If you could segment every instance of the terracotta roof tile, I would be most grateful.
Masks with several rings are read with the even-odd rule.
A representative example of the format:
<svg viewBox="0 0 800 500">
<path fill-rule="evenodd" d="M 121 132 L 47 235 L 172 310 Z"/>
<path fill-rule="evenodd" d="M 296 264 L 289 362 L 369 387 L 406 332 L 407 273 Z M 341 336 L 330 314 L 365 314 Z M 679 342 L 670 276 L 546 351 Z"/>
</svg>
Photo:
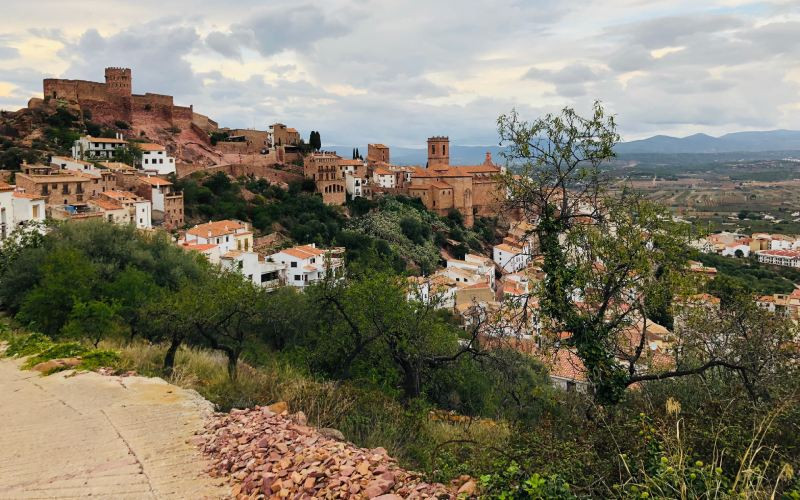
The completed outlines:
<svg viewBox="0 0 800 500">
<path fill-rule="evenodd" d="M 196 236 L 205 238 L 210 237 L 216 237 L 234 233 L 239 229 L 245 229 L 244 225 L 237 221 L 231 220 L 223 220 L 221 221 L 211 222 L 204 224 L 198 225 L 188 230 L 187 233 Z"/>
</svg>

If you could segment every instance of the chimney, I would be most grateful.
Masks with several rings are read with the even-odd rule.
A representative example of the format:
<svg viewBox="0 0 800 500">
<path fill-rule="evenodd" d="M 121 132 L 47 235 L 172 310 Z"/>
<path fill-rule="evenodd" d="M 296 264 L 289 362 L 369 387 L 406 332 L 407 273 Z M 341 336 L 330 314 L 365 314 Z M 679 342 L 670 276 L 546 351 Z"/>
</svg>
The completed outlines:
<svg viewBox="0 0 800 500">
<path fill-rule="evenodd" d="M 486 151 L 484 164 L 487 165 L 493 165 L 491 152 L 487 152 Z"/>
</svg>

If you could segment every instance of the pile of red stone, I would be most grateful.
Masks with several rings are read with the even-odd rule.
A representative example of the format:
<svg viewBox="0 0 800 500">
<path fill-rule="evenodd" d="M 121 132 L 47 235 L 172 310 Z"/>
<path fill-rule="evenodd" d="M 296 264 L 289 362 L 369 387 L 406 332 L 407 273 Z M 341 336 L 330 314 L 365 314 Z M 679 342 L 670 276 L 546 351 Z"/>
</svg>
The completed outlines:
<svg viewBox="0 0 800 500">
<path fill-rule="evenodd" d="M 197 441 L 204 453 L 212 459 L 211 476 L 230 479 L 232 486 L 232 496 L 236 498 L 373 498 L 385 500 L 404 498 L 465 498 L 474 494 L 475 483 L 467 477 L 450 487 L 426 482 L 417 474 L 401 469 L 383 448 L 365 449 L 325 435 L 335 435 L 336 431 L 326 432 L 307 426 L 305 417 L 301 412 L 288 416 L 285 403 L 278 403 L 269 407 L 257 407 L 246 410 L 234 410 L 229 414 L 217 414 L 208 423 L 204 432 L 198 436 Z"/>
</svg>

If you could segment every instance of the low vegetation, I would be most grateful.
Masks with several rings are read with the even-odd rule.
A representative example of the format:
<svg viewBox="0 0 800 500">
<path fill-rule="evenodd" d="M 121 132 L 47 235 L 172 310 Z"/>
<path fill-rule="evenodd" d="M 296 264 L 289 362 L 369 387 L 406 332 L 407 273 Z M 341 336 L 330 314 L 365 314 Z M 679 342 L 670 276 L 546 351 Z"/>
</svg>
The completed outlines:
<svg viewBox="0 0 800 500">
<path fill-rule="evenodd" d="M 474 229 L 465 228 L 460 214 L 456 211 L 446 217 L 440 217 L 426 210 L 419 200 L 403 197 L 386 196 L 375 202 L 361 198 L 349 201 L 344 208 L 324 204 L 320 196 L 314 193 L 314 182 L 304 181 L 292 183 L 287 191 L 262 179 L 243 177 L 234 181 L 222 172 L 211 175 L 198 174 L 176 181 L 177 188 L 183 191 L 187 222 L 205 222 L 209 220 L 236 219 L 249 222 L 261 233 L 280 231 L 299 244 L 314 243 L 321 246 L 341 246 L 346 247 L 348 262 L 361 262 L 362 267 L 391 269 L 401 273 L 408 267 L 417 272 L 430 273 L 440 262 L 439 249 L 446 248 L 455 256 L 461 258 L 468 252 L 485 252 L 495 240 L 496 219 L 479 217 Z M 245 190 L 252 195 L 243 196 Z"/>
</svg>

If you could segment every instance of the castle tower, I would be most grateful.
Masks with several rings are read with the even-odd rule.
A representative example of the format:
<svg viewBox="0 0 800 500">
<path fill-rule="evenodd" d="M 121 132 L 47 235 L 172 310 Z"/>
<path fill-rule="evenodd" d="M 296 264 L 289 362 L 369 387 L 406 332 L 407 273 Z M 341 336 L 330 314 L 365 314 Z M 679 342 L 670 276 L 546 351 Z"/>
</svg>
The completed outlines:
<svg viewBox="0 0 800 500">
<path fill-rule="evenodd" d="M 132 81 L 131 70 L 128 68 L 109 67 L 105 69 L 105 77 L 107 92 L 111 94 L 118 95 L 124 97 L 130 97 L 132 93 Z"/>
<path fill-rule="evenodd" d="M 445 136 L 435 136 L 427 139 L 428 149 L 428 168 L 440 170 L 446 170 L 449 166 L 449 138 Z"/>
</svg>

